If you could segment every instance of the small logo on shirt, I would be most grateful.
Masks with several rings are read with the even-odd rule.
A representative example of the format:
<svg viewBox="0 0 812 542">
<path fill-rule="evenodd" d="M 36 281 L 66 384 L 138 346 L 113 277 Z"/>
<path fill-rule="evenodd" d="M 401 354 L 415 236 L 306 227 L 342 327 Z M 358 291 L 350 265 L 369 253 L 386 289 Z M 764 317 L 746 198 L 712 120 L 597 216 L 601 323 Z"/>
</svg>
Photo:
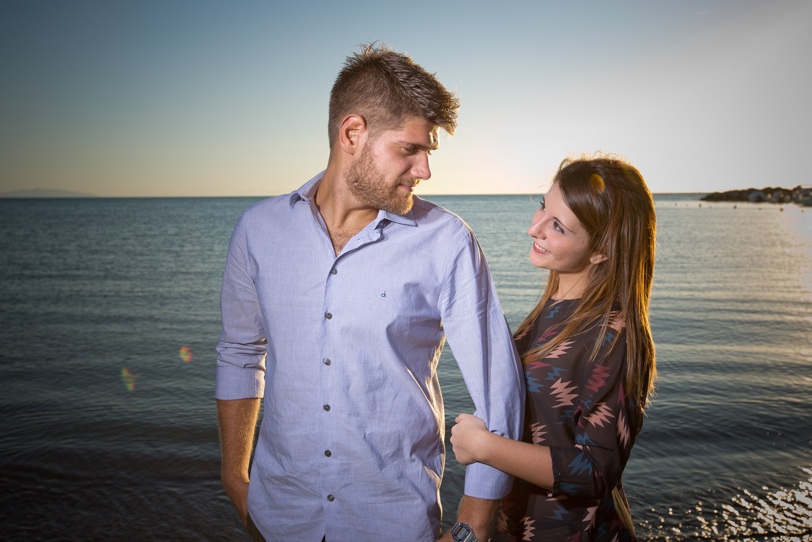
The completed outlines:
<svg viewBox="0 0 812 542">
<path fill-rule="evenodd" d="M 379 295 L 383 298 L 386 298 L 387 296 L 386 290 Z"/>
</svg>

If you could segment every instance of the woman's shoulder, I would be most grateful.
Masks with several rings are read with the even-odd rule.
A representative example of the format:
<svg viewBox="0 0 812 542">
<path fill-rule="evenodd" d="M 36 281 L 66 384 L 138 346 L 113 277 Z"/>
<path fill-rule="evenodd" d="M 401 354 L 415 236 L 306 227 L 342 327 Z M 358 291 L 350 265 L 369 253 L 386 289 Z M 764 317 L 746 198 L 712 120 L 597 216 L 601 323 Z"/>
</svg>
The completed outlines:
<svg viewBox="0 0 812 542">
<path fill-rule="evenodd" d="M 578 313 L 581 308 L 579 299 L 554 300 L 550 299 L 545 304 L 538 316 L 533 327 L 536 336 L 547 334 L 555 334 L 550 332 L 560 331 L 573 320 L 581 318 L 581 323 L 572 335 L 582 340 L 589 340 L 592 335 L 602 335 L 604 329 L 612 330 L 616 333 L 621 333 L 625 327 L 625 318 L 619 304 L 614 304 L 609 312 L 582 318 Z"/>
</svg>

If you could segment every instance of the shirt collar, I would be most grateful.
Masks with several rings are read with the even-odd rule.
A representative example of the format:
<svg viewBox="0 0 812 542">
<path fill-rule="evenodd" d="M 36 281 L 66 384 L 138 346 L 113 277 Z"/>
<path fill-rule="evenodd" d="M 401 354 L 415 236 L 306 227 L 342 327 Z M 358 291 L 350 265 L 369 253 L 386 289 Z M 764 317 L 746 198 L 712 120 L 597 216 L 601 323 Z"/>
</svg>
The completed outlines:
<svg viewBox="0 0 812 542">
<path fill-rule="evenodd" d="M 290 194 L 289 204 L 291 208 L 300 201 L 310 201 L 314 196 L 319 183 L 326 171 L 322 171 L 308 181 L 297 190 Z M 376 220 L 376 226 L 384 220 L 404 225 L 417 226 L 417 222 L 414 218 L 413 209 L 404 215 L 393 214 L 383 210 L 379 210 Z"/>
<path fill-rule="evenodd" d="M 315 194 L 318 184 L 321 180 L 325 172 L 326 171 L 322 171 L 308 181 L 297 190 L 291 193 L 289 201 L 291 208 L 299 201 L 310 201 Z"/>
</svg>

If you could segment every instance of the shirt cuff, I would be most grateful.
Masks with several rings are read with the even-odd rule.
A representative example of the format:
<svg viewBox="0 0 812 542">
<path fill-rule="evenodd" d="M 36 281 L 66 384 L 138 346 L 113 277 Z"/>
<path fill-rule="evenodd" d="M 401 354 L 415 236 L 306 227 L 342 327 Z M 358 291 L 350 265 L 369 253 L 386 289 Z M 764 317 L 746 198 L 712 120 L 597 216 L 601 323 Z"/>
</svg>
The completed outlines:
<svg viewBox="0 0 812 542">
<path fill-rule="evenodd" d="M 498 500 L 507 495 L 511 488 L 514 478 L 497 469 L 481 463 L 472 463 L 466 467 L 464 494 L 467 496 L 491 500 Z"/>
<path fill-rule="evenodd" d="M 256 368 L 243 368 L 225 364 L 217 364 L 216 373 L 215 398 L 219 400 L 232 400 L 252 398 L 262 398 L 264 395 L 264 378 L 265 374 L 263 370 Z"/>
</svg>

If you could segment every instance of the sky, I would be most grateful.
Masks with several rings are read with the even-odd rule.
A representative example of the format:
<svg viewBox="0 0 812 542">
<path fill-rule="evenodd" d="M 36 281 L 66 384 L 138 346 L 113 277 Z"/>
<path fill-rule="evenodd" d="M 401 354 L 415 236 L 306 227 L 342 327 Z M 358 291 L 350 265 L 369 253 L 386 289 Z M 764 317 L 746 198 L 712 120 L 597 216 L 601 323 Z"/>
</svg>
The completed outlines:
<svg viewBox="0 0 812 542">
<path fill-rule="evenodd" d="M 34 189 L 60 189 L 107 197 L 265 196 L 291 192 L 325 167 L 328 158 L 327 109 L 330 88 L 347 55 L 376 40 L 409 55 L 461 98 L 459 125 L 453 138 L 441 133 L 439 150 L 431 156 L 432 177 L 419 185 L 417 195 L 534 193 L 547 184 L 564 157 L 598 153 L 618 154 L 639 168 L 653 192 L 709 192 L 751 187 L 812 185 L 807 148 L 811 141 L 812 2 L 751 0 L 591 1 L 440 0 L 397 2 L 147 0 L 124 2 L 101 0 L 4 0 L 0 7 L 0 192 Z"/>
</svg>

